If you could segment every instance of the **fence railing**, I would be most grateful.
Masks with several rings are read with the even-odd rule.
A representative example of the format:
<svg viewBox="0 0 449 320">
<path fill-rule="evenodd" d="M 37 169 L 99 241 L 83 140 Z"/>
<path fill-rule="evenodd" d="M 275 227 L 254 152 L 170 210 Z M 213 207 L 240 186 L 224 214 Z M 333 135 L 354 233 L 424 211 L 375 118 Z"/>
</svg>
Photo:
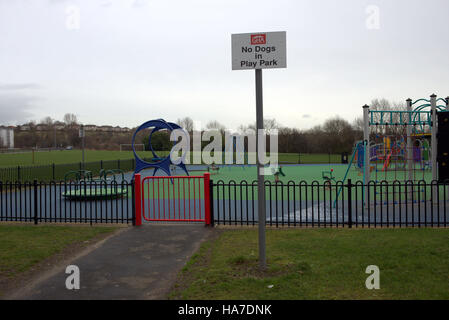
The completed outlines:
<svg viewBox="0 0 449 320">
<path fill-rule="evenodd" d="M 0 182 L 0 221 L 27 222 L 33 222 L 37 224 L 41 222 L 76 223 L 134 223 L 135 219 L 134 196 L 134 184 L 126 181 L 90 182 L 67 183 L 63 182 L 39 182 L 35 180 L 31 182 Z"/>
<path fill-rule="evenodd" d="M 447 227 L 449 223 L 449 183 L 440 183 L 436 182 L 428 183 L 424 181 L 414 182 L 371 182 L 366 186 L 362 182 L 352 183 L 350 179 L 347 183 L 338 182 L 333 184 L 318 182 L 308 183 L 304 181 L 300 182 L 274 183 L 269 181 L 265 181 L 266 205 L 266 224 L 272 226 L 331 227 Z M 253 225 L 258 224 L 257 182 L 242 181 L 238 183 L 234 181 L 224 182 L 212 182 L 212 189 L 211 194 L 212 200 L 213 223 L 224 225 Z"/>
<path fill-rule="evenodd" d="M 348 180 L 347 184 L 340 182 L 330 184 L 316 181 L 311 183 L 290 181 L 286 183 L 265 181 L 266 205 L 266 225 L 278 227 L 360 227 L 364 228 L 391 227 L 447 227 L 449 223 L 449 183 L 417 181 L 372 182 L 365 184 Z M 49 222 L 86 223 L 135 223 L 137 218 L 136 209 L 135 183 L 126 181 L 50 182 L 0 182 L 0 221 Z M 206 179 L 203 185 L 194 187 L 188 185 L 188 177 L 166 178 L 165 186 L 157 185 L 157 180 L 151 180 L 151 184 L 142 183 L 139 199 L 147 204 L 150 215 L 165 206 L 169 221 L 182 220 L 173 215 L 177 211 L 187 213 L 198 204 L 198 210 L 204 211 L 199 205 L 210 208 L 211 216 L 210 224 L 246 226 L 258 224 L 257 182 L 214 181 Z M 161 220 L 160 216 L 154 216 L 151 220 Z"/>
<path fill-rule="evenodd" d="M 122 160 L 113 160 L 89 162 L 82 163 L 82 162 L 63 164 L 54 164 L 35 166 L 19 166 L 3 168 L 0 168 L 0 181 L 17 181 L 21 182 L 37 180 L 46 182 L 63 180 L 65 175 L 69 171 L 84 170 L 88 170 L 92 172 L 94 176 L 99 175 L 100 170 L 105 169 L 105 170 L 118 169 L 125 171 L 130 171 L 134 170 L 135 164 L 135 159 L 130 159 Z"/>
<path fill-rule="evenodd" d="M 32 181 L 36 179 L 39 181 L 56 181 L 64 179 L 64 175 L 69 171 L 84 170 L 90 170 L 94 175 L 98 175 L 101 169 L 109 170 L 112 169 L 120 169 L 124 171 L 133 171 L 135 167 L 135 159 L 119 159 L 117 160 L 104 160 L 84 163 L 78 162 L 63 164 L 54 164 L 30 166 L 17 166 L 0 168 L 0 181 Z M 282 154 L 278 157 L 283 163 L 302 164 L 313 164 L 347 163 L 343 159 L 344 154 L 311 154 L 300 153 L 296 154 Z M 142 158 L 146 161 L 151 162 L 151 158 Z M 165 152 L 160 152 L 162 156 L 166 156 Z"/>
</svg>

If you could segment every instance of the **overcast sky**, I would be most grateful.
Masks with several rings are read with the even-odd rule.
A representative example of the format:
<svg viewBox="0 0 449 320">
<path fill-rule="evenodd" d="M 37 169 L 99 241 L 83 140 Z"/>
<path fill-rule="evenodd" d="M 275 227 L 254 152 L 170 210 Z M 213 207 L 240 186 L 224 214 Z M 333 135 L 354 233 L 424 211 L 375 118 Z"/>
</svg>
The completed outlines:
<svg viewBox="0 0 449 320">
<path fill-rule="evenodd" d="M 263 71 L 265 117 L 276 118 L 282 125 L 306 129 L 336 115 L 351 121 L 362 114 L 361 106 L 375 98 L 385 98 L 395 101 L 403 101 L 409 97 L 417 99 L 435 93 L 441 97 L 449 96 L 449 0 L 388 0 L 384 1 L 344 0 L 272 1 L 227 0 L 0 0 L 0 124 L 18 124 L 32 119 L 40 120 L 46 116 L 61 120 L 66 112 L 75 113 L 83 124 L 136 126 L 147 120 L 161 118 L 171 121 L 187 116 L 204 124 L 210 120 L 217 120 L 230 128 L 255 121 L 254 70 L 231 71 L 231 33 L 287 31 L 287 68 Z"/>
</svg>

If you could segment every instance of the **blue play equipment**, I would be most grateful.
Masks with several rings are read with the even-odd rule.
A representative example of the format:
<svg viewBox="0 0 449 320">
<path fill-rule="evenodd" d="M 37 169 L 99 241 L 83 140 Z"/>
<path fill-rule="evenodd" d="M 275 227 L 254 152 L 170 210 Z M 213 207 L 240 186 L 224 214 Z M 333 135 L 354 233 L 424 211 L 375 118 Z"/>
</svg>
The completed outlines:
<svg viewBox="0 0 449 320">
<path fill-rule="evenodd" d="M 153 149 L 151 144 L 151 140 L 152 134 L 158 131 L 163 130 L 173 131 L 176 130 L 182 130 L 187 137 L 187 132 L 184 131 L 180 126 L 176 124 L 171 122 L 167 122 L 162 119 L 158 119 L 154 120 L 151 120 L 144 123 L 140 126 L 138 128 L 135 132 L 132 139 L 132 148 L 135 159 L 135 169 L 134 174 L 138 173 L 143 170 L 149 168 L 154 168 L 153 177 L 158 170 L 162 170 L 169 176 L 171 176 L 171 165 L 179 167 L 188 175 L 189 174 L 185 165 L 185 155 L 182 155 L 180 163 L 178 164 L 173 163 L 171 159 L 171 153 L 165 158 L 159 157 Z M 138 132 L 149 128 L 153 128 L 153 129 L 149 137 L 149 145 L 153 155 L 152 161 L 156 162 L 150 163 L 145 161 L 140 158 L 137 154 L 134 147 L 135 143 L 135 139 Z"/>
<path fill-rule="evenodd" d="M 361 169 L 363 168 L 364 156 L 364 147 L 362 143 L 358 143 L 356 147 L 353 152 L 353 157 L 355 156 L 354 152 L 358 153 L 357 154 L 357 168 Z"/>
<path fill-rule="evenodd" d="M 337 193 L 337 195 L 333 206 L 335 207 L 339 196 L 342 190 L 344 185 L 344 181 L 345 181 L 352 165 L 354 161 L 355 155 L 360 151 L 364 154 L 366 147 L 364 141 L 359 141 L 353 151 L 350 162 L 349 163 L 340 187 Z M 363 167 L 363 157 L 359 157 L 361 153 L 360 153 L 359 152 L 357 161 L 361 158 L 362 158 L 362 163 L 361 167 Z M 365 177 L 363 177 L 363 184 L 365 184 Z"/>
</svg>

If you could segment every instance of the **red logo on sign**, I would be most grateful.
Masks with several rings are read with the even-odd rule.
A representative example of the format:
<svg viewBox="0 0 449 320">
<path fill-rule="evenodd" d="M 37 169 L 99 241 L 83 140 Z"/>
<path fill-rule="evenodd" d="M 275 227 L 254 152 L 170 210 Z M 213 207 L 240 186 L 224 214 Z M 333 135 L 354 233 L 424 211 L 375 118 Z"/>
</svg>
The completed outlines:
<svg viewBox="0 0 449 320">
<path fill-rule="evenodd" d="M 256 35 L 251 35 L 251 45 L 266 44 L 266 34 L 254 34 Z"/>
</svg>

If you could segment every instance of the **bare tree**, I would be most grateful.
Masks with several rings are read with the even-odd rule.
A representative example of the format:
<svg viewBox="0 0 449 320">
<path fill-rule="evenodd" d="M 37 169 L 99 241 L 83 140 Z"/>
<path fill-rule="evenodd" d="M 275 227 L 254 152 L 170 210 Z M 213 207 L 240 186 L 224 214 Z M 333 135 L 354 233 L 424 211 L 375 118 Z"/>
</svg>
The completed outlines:
<svg viewBox="0 0 449 320">
<path fill-rule="evenodd" d="M 43 118 L 40 123 L 49 127 L 53 125 L 53 120 L 50 116 L 46 116 L 48 117 Z"/>
<path fill-rule="evenodd" d="M 74 114 L 70 113 L 66 113 L 63 118 L 64 122 L 67 126 L 73 126 L 77 124 L 78 123 L 77 116 Z"/>
<path fill-rule="evenodd" d="M 185 117 L 177 120 L 177 124 L 182 128 L 188 132 L 192 132 L 194 129 L 194 125 L 193 120 L 189 117 Z"/>
<path fill-rule="evenodd" d="M 282 126 L 274 119 L 264 118 L 264 128 L 268 134 L 274 129 L 278 129 Z M 247 126 L 241 125 L 239 128 L 239 129 L 245 131 L 242 129 L 251 129 L 255 131 L 256 131 L 256 123 L 252 123 L 254 124 L 250 124 Z"/>
<path fill-rule="evenodd" d="M 215 120 L 211 121 L 209 121 L 206 125 L 206 129 L 216 129 L 220 131 L 222 131 L 226 129 L 226 127 L 219 122 Z"/>
</svg>

